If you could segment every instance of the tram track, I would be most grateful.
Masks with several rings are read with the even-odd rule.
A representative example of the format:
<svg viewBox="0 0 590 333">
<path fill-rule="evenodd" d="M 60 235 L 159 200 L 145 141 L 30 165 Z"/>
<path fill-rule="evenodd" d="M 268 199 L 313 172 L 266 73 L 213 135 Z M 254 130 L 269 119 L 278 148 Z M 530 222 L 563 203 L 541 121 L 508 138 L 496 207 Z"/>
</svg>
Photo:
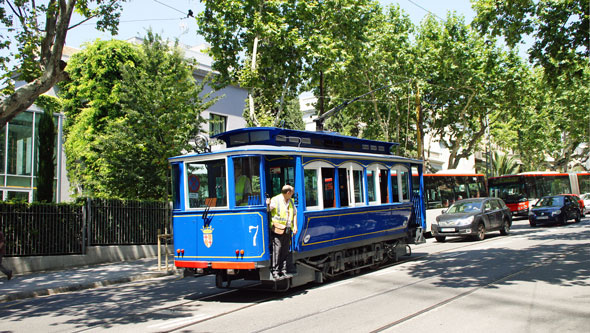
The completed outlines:
<svg viewBox="0 0 590 333">
<path fill-rule="evenodd" d="M 396 326 L 410 319 L 434 310 L 454 301 L 469 295 L 479 290 L 545 264 L 552 262 L 558 259 L 549 259 L 550 262 L 544 261 L 527 266 L 520 270 L 503 276 L 490 282 L 470 289 L 460 294 L 448 298 L 378 328 L 373 332 L 380 332 Z M 320 314 L 329 312 L 365 301 L 423 283 L 430 280 L 440 278 L 440 276 L 436 275 L 431 277 L 410 283 L 408 283 L 375 293 L 341 304 L 324 309 L 320 312 L 299 316 L 288 321 L 282 322 L 276 325 L 266 327 L 253 332 L 263 332 L 278 329 L 282 326 L 311 318 Z M 171 327 L 164 330 L 158 330 L 158 332 L 173 332 L 182 330 L 188 327 L 230 315 L 253 307 L 263 303 L 284 298 L 285 293 L 280 293 L 259 299 L 252 303 L 248 304 L 220 313 L 206 317 L 194 318 L 194 321 L 186 321 L 177 326 Z M 421 255 L 417 255 L 394 263 L 383 266 L 377 271 L 410 262 L 431 258 L 435 259 L 442 254 L 449 253 L 467 248 L 480 246 L 486 243 L 493 242 L 503 239 L 494 237 L 477 242 L 464 244 Z M 194 302 L 198 302 L 217 297 L 227 294 L 247 290 L 250 286 L 245 288 L 230 290 L 206 296 L 193 301 L 182 303 L 185 305 Z M 548 241 L 539 243 L 540 246 L 554 241 L 549 239 Z M 488 259 L 477 263 L 481 264 L 495 259 Z M 466 269 L 476 264 L 465 265 Z M 178 304 L 170 307 L 171 308 L 182 306 Z M 448 258 L 454 258 L 457 256 L 452 256 Z M 331 283 L 338 283 L 338 281 L 334 281 Z M 566 255 L 565 251 L 562 255 Z M 442 259 L 448 259 L 444 257 Z"/>
</svg>

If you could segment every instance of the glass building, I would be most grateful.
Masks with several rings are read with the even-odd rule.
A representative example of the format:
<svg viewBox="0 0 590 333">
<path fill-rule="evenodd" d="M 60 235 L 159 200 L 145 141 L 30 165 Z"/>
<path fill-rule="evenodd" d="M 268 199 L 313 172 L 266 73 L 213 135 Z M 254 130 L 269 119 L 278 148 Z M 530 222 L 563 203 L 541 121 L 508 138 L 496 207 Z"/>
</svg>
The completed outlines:
<svg viewBox="0 0 590 333">
<path fill-rule="evenodd" d="M 7 124 L 0 132 L 0 190 L 3 201 L 14 200 L 31 202 L 35 201 L 37 180 L 38 162 L 38 131 L 40 118 L 43 111 L 34 105 L 25 112 L 20 113 Z M 67 179 L 65 174 L 62 138 L 63 115 L 59 114 L 53 116 L 56 127 L 56 137 L 54 159 L 55 168 L 54 183 L 54 202 L 61 202 L 69 198 L 68 193 Z"/>
</svg>

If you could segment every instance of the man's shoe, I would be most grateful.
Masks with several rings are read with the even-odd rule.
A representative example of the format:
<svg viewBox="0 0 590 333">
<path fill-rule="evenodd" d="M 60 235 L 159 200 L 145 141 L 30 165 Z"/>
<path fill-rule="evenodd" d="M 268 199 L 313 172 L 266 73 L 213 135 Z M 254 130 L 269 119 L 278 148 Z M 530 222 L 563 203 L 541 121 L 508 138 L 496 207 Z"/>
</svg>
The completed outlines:
<svg viewBox="0 0 590 333">
<path fill-rule="evenodd" d="M 9 272 L 7 276 L 7 280 L 11 280 L 13 273 L 14 272 L 10 271 Z"/>
<path fill-rule="evenodd" d="M 272 276 L 273 280 L 278 280 L 282 277 L 280 277 L 278 272 L 272 272 Z"/>
<path fill-rule="evenodd" d="M 281 273 L 284 278 L 290 278 L 293 276 L 286 271 L 284 271 L 282 272 Z"/>
</svg>

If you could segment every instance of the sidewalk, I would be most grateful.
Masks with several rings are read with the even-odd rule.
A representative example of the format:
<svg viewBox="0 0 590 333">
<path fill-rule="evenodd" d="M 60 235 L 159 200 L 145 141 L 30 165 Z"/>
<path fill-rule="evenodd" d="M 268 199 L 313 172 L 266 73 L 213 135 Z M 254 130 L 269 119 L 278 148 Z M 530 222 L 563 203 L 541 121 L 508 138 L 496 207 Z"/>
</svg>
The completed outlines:
<svg viewBox="0 0 590 333">
<path fill-rule="evenodd" d="M 166 271 L 162 261 L 162 271 L 158 271 L 157 258 L 144 259 L 122 262 L 103 264 L 64 270 L 13 276 L 9 282 L 2 273 L 0 280 L 0 302 L 4 302 L 21 299 L 79 290 L 95 288 L 103 286 L 177 274 L 176 268 L 169 266 L 172 270 Z"/>
</svg>

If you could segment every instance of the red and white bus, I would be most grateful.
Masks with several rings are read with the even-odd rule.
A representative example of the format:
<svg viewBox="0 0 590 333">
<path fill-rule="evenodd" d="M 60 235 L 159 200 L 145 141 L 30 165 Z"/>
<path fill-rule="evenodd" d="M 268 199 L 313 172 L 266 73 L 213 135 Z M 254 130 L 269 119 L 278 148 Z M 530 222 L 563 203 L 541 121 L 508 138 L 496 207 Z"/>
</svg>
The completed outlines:
<svg viewBox="0 0 590 333">
<path fill-rule="evenodd" d="M 590 172 L 572 172 L 568 173 L 548 172 L 526 172 L 513 175 L 508 175 L 497 177 L 489 177 L 488 182 L 490 195 L 501 198 L 511 210 L 513 216 L 527 216 L 531 206 L 535 204 L 537 200 L 544 196 L 562 194 L 581 194 L 590 192 Z"/>
<path fill-rule="evenodd" d="M 488 195 L 485 175 L 466 172 L 459 170 L 443 170 L 433 174 L 423 174 L 425 202 L 426 208 L 426 227 L 425 234 L 430 236 L 431 225 L 441 213 L 457 200 L 471 198 L 484 197 Z M 412 183 L 416 184 L 416 180 Z"/>
</svg>

